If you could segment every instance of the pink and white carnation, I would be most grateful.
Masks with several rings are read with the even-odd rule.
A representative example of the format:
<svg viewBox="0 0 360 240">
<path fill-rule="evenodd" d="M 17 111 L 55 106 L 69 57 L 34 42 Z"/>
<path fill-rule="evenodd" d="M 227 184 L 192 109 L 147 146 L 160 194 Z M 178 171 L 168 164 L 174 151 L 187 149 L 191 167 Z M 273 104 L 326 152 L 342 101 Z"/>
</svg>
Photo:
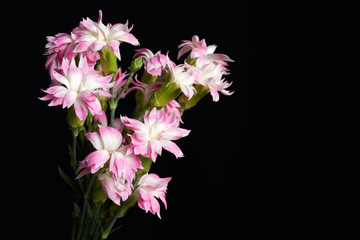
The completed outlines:
<svg viewBox="0 0 360 240">
<path fill-rule="evenodd" d="M 171 101 L 164 106 L 164 110 L 166 113 L 166 114 L 170 115 L 175 114 L 175 116 L 179 119 L 181 123 L 183 123 L 181 119 L 181 114 L 179 110 L 180 108 L 181 110 L 181 105 L 175 100 L 173 100 Z"/>
<path fill-rule="evenodd" d="M 105 193 L 108 197 L 110 199 L 119 206 L 121 204 L 121 200 L 126 201 L 131 194 L 132 192 L 131 182 L 129 182 L 122 178 L 120 181 L 116 181 L 113 177 L 112 173 L 107 170 L 105 170 L 97 176 L 102 185 L 102 187 Z"/>
<path fill-rule="evenodd" d="M 119 23 L 114 25 L 108 24 L 105 26 L 102 21 L 102 12 L 100 9 L 99 13 L 99 17 L 97 23 L 88 18 L 81 21 L 77 34 L 78 38 L 76 41 L 77 45 L 73 52 L 81 52 L 88 51 L 97 52 L 106 47 L 107 47 L 116 55 L 119 60 L 121 59 L 119 47 L 120 43 L 125 42 L 129 43 L 133 45 L 139 45 L 139 41 L 130 32 L 132 27 L 128 28 L 128 21 L 124 24 Z"/>
<path fill-rule="evenodd" d="M 99 132 L 90 132 L 85 135 L 90 141 L 96 150 L 91 153 L 82 161 L 81 161 L 77 171 L 79 173 L 78 178 L 79 178 L 86 174 L 90 173 L 94 174 L 101 168 L 110 160 L 109 165 L 109 170 L 113 175 L 115 181 L 118 181 L 122 178 L 130 182 L 134 176 L 134 172 L 138 169 L 142 169 L 141 161 L 138 157 L 133 154 L 132 149 L 127 146 L 121 146 L 122 142 L 122 135 L 119 131 L 112 127 L 104 127 L 99 124 Z"/>
<path fill-rule="evenodd" d="M 226 90 L 230 85 L 231 87 L 232 82 L 228 83 L 222 77 L 226 74 L 225 69 L 222 65 L 216 64 L 212 61 L 208 61 L 207 63 L 203 64 L 199 64 L 195 67 L 187 64 L 187 68 L 192 72 L 195 77 L 195 82 L 204 86 L 209 90 L 214 102 L 217 102 L 219 99 L 219 92 L 225 95 L 231 95 L 234 93 Z"/>
<path fill-rule="evenodd" d="M 159 110 L 153 108 L 150 112 L 146 112 L 144 116 L 144 123 L 137 120 L 120 116 L 121 120 L 126 127 L 134 131 L 130 136 L 131 138 L 131 144 L 135 155 L 140 155 L 151 158 L 154 163 L 156 161 L 157 155 L 161 155 L 162 151 L 162 148 L 174 154 L 176 158 L 183 157 L 183 154 L 179 147 L 172 141 L 177 140 L 188 135 L 190 130 L 179 128 L 179 120 L 175 114 L 168 115 L 163 109 Z"/>
<path fill-rule="evenodd" d="M 116 95 L 120 93 L 122 89 L 126 82 L 126 78 L 128 75 L 126 71 L 124 72 L 122 72 L 121 67 L 119 67 L 117 73 L 117 74 L 114 79 L 114 84 L 113 91 L 114 95 Z M 126 95 L 126 93 L 122 95 L 122 97 L 123 99 Z"/>
<path fill-rule="evenodd" d="M 130 88 L 129 88 L 127 92 L 129 92 L 135 90 L 141 91 L 143 94 L 144 95 L 142 103 L 144 105 L 149 101 L 153 93 L 155 92 L 162 86 L 163 82 L 161 81 L 157 81 L 149 85 L 142 82 L 137 79 L 137 74 L 135 77 L 135 80 L 131 79 L 131 83 L 134 85 Z"/>
<path fill-rule="evenodd" d="M 161 218 L 160 213 L 160 204 L 156 198 L 160 199 L 164 204 L 167 210 L 166 194 L 168 182 L 171 180 L 171 177 L 164 178 L 160 178 L 157 174 L 146 174 L 140 179 L 138 188 L 136 190 L 136 194 L 138 194 L 138 206 L 147 212 L 150 211 L 153 215 L 157 214 L 158 217 Z"/>
<path fill-rule="evenodd" d="M 181 89 L 182 93 L 190 99 L 196 94 L 196 90 L 193 85 L 195 82 L 195 76 L 189 71 L 187 71 L 186 66 L 185 64 L 181 64 L 174 67 L 169 65 L 169 69 L 170 77 L 169 83 L 176 83 L 177 87 Z"/>
<path fill-rule="evenodd" d="M 145 63 L 144 66 L 145 70 L 149 73 L 154 76 L 158 76 L 162 75 L 163 71 L 165 70 L 166 66 L 170 64 L 174 67 L 175 67 L 175 63 L 172 62 L 167 56 L 163 54 L 159 51 L 158 52 L 154 54 L 151 50 L 144 48 L 140 49 L 139 48 L 134 56 L 135 57 L 137 57 L 142 56 Z"/>
<path fill-rule="evenodd" d="M 224 54 L 214 53 L 217 47 L 218 46 L 214 45 L 207 46 L 205 39 L 200 40 L 198 36 L 194 34 L 191 41 L 187 40 L 183 40 L 183 43 L 178 46 L 179 50 L 178 55 L 178 59 L 183 55 L 189 52 L 190 52 L 189 56 L 188 57 L 189 59 L 198 58 L 197 63 L 199 63 L 203 64 L 211 60 L 223 66 L 228 66 L 227 62 L 233 62 L 233 60 L 228 57 L 228 56 Z"/>
<path fill-rule="evenodd" d="M 73 58 L 78 54 L 73 52 L 73 51 L 76 46 L 74 38 L 73 37 L 75 36 L 64 33 L 59 33 L 54 36 L 47 36 L 47 40 L 48 42 L 45 46 L 47 49 L 45 53 L 45 55 L 49 55 L 46 62 L 45 67 L 50 70 L 49 71 L 50 75 L 52 79 L 54 78 L 52 74 L 53 70 L 57 70 L 61 69 L 63 59 L 71 60 Z"/>
<path fill-rule="evenodd" d="M 82 57 L 81 56 L 77 67 L 74 59 L 72 59 L 70 63 L 68 59 L 63 59 L 62 64 L 62 74 L 52 69 L 52 74 L 54 78 L 52 86 L 43 91 L 48 94 L 40 99 L 42 100 L 51 100 L 48 106 L 53 106 L 62 105 L 63 108 L 69 108 L 74 106 L 76 116 L 81 120 L 85 120 L 89 111 L 93 115 L 101 115 L 102 113 L 101 105 L 97 97 L 99 96 L 112 97 L 106 90 L 112 87 L 114 83 L 110 83 L 112 75 L 106 76 L 105 77 L 88 65 L 86 58 Z"/>
</svg>

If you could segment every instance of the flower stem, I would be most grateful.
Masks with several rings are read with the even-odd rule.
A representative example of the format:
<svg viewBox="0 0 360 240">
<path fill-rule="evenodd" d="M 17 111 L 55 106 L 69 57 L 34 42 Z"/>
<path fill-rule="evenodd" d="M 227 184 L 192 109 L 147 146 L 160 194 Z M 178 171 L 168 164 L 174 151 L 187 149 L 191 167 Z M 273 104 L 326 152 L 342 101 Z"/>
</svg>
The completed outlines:
<svg viewBox="0 0 360 240">
<path fill-rule="evenodd" d="M 76 162 L 77 152 L 77 139 L 79 132 L 78 128 L 72 128 L 72 150 L 71 165 L 74 169 L 75 170 L 76 170 L 77 160 Z"/>
<path fill-rule="evenodd" d="M 82 212 L 80 224 L 77 236 L 77 240 L 79 240 L 80 239 L 83 228 L 83 226 L 85 218 L 85 214 L 87 209 L 88 201 L 86 198 L 84 201 Z"/>
<path fill-rule="evenodd" d="M 127 201 L 123 202 L 118 210 L 113 217 L 111 221 L 106 227 L 102 234 L 102 239 L 106 239 L 110 233 L 112 229 L 113 226 L 120 215 L 125 206 L 127 202 L 125 202 Z"/>
</svg>

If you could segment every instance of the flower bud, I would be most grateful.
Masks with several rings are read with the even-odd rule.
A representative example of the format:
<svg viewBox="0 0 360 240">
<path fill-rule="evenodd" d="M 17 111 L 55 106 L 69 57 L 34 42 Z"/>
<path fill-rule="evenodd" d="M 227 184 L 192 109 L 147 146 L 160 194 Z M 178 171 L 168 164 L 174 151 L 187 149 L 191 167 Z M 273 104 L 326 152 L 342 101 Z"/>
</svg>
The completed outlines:
<svg viewBox="0 0 360 240">
<path fill-rule="evenodd" d="M 105 113 L 108 107 L 108 98 L 104 96 L 99 96 L 97 97 L 101 105 L 102 110 L 103 110 Z"/>
<path fill-rule="evenodd" d="M 154 76 L 149 73 L 145 70 L 141 78 L 141 82 L 145 83 L 146 84 L 150 85 L 158 80 L 158 76 Z"/>
<path fill-rule="evenodd" d="M 71 106 L 68 110 L 66 118 L 66 120 L 70 127 L 74 129 L 81 127 L 84 124 L 85 120 L 81 121 L 76 115 L 75 111 L 74 106 Z"/>
<path fill-rule="evenodd" d="M 163 107 L 172 100 L 179 96 L 180 92 L 181 94 L 181 89 L 179 88 L 175 82 L 174 82 L 166 84 L 164 83 L 162 87 L 156 92 L 154 94 L 151 98 L 150 101 L 151 106 L 154 107 L 160 108 Z"/>
<path fill-rule="evenodd" d="M 141 176 L 149 172 L 150 168 L 152 164 L 152 162 L 151 158 L 147 158 L 140 155 L 139 156 L 141 160 L 141 164 L 143 168 L 144 169 L 138 169 L 137 172 L 138 175 Z"/>
<path fill-rule="evenodd" d="M 209 93 L 209 89 L 204 87 L 203 85 L 197 84 L 195 87 L 197 93 L 189 100 L 184 94 L 181 94 L 179 98 L 178 97 L 178 102 L 181 106 L 183 110 L 187 110 L 193 107 L 204 97 Z"/>
<path fill-rule="evenodd" d="M 103 74 L 104 74 L 104 76 L 110 75 L 111 73 L 115 73 L 114 76 L 115 76 L 118 70 L 117 59 L 116 55 L 108 48 L 104 48 L 99 52 L 100 54 L 100 62 Z"/>
<path fill-rule="evenodd" d="M 95 204 L 100 203 L 104 203 L 108 198 L 104 192 L 101 182 L 96 177 L 92 190 L 92 200 Z"/>
<path fill-rule="evenodd" d="M 139 57 L 138 57 L 134 59 L 133 60 L 130 65 L 131 72 L 134 73 L 141 69 L 141 68 L 143 64 L 143 60 L 141 56 Z"/>
</svg>

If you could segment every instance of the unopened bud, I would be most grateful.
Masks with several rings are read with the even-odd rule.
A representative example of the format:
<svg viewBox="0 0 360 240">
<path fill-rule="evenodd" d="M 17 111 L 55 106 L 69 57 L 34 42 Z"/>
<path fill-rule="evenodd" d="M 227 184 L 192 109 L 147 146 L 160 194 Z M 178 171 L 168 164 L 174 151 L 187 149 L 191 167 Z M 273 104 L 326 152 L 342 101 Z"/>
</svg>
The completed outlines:
<svg viewBox="0 0 360 240">
<path fill-rule="evenodd" d="M 165 84 L 156 92 L 154 94 L 150 100 L 151 107 L 155 107 L 159 108 L 163 107 L 172 100 L 178 97 L 181 92 L 181 90 L 174 81 L 171 83 Z"/>
<path fill-rule="evenodd" d="M 104 192 L 101 182 L 96 178 L 93 186 L 92 193 L 92 200 L 95 204 L 100 203 L 104 203 L 108 198 Z"/>
<path fill-rule="evenodd" d="M 193 107 L 204 97 L 209 93 L 209 89 L 199 84 L 197 84 L 194 86 L 196 90 L 196 94 L 190 99 L 188 99 L 188 97 L 183 94 L 180 95 L 178 99 L 178 102 L 181 106 L 183 110 L 187 110 Z"/>
<path fill-rule="evenodd" d="M 70 127 L 74 129 L 81 127 L 84 124 L 85 120 L 81 121 L 76 115 L 75 111 L 74 106 L 71 106 L 68 110 L 66 118 L 66 120 Z"/>
<path fill-rule="evenodd" d="M 141 56 L 139 57 L 138 57 L 134 59 L 133 60 L 131 63 L 130 68 L 132 73 L 134 73 L 141 69 L 141 68 L 143 64 L 143 60 Z"/>
</svg>

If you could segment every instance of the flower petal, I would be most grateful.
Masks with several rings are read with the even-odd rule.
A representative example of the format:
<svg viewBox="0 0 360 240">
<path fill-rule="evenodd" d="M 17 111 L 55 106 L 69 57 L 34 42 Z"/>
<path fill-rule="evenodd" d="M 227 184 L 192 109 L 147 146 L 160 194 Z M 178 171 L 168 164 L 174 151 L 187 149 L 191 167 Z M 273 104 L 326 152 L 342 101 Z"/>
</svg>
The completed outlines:
<svg viewBox="0 0 360 240">
<path fill-rule="evenodd" d="M 117 150 L 120 146 L 122 142 L 122 136 L 120 132 L 114 128 L 110 127 L 104 127 L 100 125 L 99 126 L 99 132 L 101 136 L 104 146 L 105 149 L 109 151 L 113 151 Z"/>
</svg>

